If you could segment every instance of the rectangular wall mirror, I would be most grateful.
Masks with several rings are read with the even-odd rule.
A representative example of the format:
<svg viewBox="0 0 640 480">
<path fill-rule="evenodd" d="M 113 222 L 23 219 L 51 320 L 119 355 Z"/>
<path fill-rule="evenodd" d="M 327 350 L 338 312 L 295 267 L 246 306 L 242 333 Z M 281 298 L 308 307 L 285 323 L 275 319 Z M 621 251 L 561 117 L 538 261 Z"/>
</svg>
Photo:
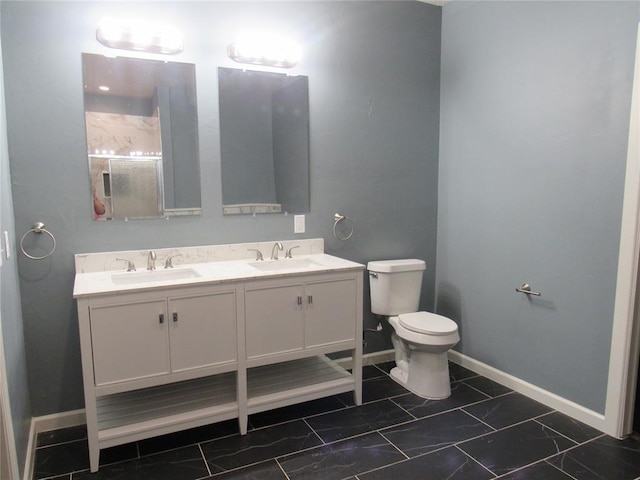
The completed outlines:
<svg viewBox="0 0 640 480">
<path fill-rule="evenodd" d="M 310 207 L 309 178 L 309 123 L 308 78 L 304 76 L 292 76 L 284 74 L 219 67 L 218 74 L 219 79 L 221 166 L 223 210 L 225 214 L 288 213 L 307 213 Z"/>
<path fill-rule="evenodd" d="M 86 135 L 92 196 L 91 202 L 94 218 L 98 220 L 154 218 L 180 215 L 199 214 L 201 205 L 197 121 L 195 65 L 191 64 L 122 57 L 113 57 L 82 53 Z"/>
</svg>

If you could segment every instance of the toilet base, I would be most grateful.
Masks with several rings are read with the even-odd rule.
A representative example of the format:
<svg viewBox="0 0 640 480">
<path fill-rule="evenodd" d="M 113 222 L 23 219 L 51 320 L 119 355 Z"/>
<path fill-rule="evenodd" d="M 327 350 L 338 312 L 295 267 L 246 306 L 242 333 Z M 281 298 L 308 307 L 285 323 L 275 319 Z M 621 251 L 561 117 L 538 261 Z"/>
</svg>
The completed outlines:
<svg viewBox="0 0 640 480">
<path fill-rule="evenodd" d="M 407 371 L 405 371 L 398 367 L 393 368 L 390 373 L 391 378 L 419 397 L 432 400 L 439 400 L 448 398 L 451 394 L 448 360 L 446 352 L 437 354 L 413 351 L 411 356 Z"/>
</svg>

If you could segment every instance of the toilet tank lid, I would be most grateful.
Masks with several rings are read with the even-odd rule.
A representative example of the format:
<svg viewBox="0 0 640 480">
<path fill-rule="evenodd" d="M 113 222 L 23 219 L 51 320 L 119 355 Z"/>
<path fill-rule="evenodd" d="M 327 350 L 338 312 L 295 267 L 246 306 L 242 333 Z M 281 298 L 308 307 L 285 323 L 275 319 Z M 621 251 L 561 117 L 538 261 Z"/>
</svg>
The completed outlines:
<svg viewBox="0 0 640 480">
<path fill-rule="evenodd" d="M 398 259 L 396 260 L 388 260 L 372 261 L 368 262 L 367 267 L 368 270 L 374 272 L 387 273 L 411 271 L 418 271 L 427 269 L 424 261 L 419 259 Z"/>
</svg>

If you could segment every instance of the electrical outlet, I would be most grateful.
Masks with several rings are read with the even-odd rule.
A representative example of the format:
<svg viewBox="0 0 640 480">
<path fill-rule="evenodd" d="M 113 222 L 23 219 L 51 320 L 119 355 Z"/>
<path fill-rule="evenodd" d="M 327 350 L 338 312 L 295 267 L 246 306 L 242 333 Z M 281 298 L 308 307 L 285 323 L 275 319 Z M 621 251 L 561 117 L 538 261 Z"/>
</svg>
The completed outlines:
<svg viewBox="0 0 640 480">
<path fill-rule="evenodd" d="M 305 233 L 305 215 L 294 215 L 294 233 Z"/>
</svg>

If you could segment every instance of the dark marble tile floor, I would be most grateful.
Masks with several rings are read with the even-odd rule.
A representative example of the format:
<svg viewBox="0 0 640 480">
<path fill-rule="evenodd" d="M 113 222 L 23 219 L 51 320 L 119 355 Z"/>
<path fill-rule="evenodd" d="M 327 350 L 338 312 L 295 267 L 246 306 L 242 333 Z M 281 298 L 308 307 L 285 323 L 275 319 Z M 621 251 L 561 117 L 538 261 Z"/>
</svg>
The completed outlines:
<svg viewBox="0 0 640 480">
<path fill-rule="evenodd" d="M 100 471 L 92 475 L 88 469 L 88 452 L 85 427 L 77 427 L 39 434 L 34 469 L 34 480 L 253 480 L 443 480 L 480 480 L 497 478 L 507 480 L 634 480 L 640 479 L 640 437 L 616 440 L 524 396 L 455 364 L 451 364 L 452 396 L 446 400 L 428 401 L 411 394 L 389 378 L 390 364 L 365 367 L 363 387 L 364 405 L 355 408 L 351 395 L 343 394 L 250 416 L 248 435 L 239 435 L 236 421 L 224 422 L 107 449 L 100 453 Z"/>
</svg>

